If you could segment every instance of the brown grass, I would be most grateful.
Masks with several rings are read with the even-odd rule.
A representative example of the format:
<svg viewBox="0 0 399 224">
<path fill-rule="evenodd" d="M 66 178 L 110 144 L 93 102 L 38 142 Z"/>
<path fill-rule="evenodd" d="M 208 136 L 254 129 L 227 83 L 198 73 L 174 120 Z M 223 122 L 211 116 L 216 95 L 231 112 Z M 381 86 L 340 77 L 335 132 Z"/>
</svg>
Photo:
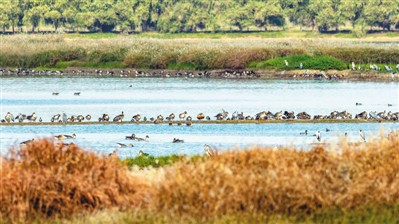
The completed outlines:
<svg viewBox="0 0 399 224">
<path fill-rule="evenodd" d="M 120 164 L 116 158 L 103 158 L 89 152 L 85 152 L 74 144 L 67 146 L 56 144 L 50 140 L 39 140 L 15 150 L 11 150 L 9 155 L 1 164 L 0 186 L 0 220 L 22 221 L 52 217 L 67 218 L 77 213 L 113 208 L 124 209 L 139 206 L 144 203 L 146 195 L 151 192 L 148 188 L 148 184 L 138 179 L 133 178 L 127 171 L 126 167 Z"/>
<path fill-rule="evenodd" d="M 230 151 L 211 158 L 205 157 L 194 160 L 180 161 L 168 167 L 140 171 L 135 169 L 129 174 L 116 158 L 103 158 L 84 151 L 73 145 L 63 147 L 48 140 L 41 140 L 13 152 L 11 156 L 4 158 L 0 171 L 1 196 L 0 203 L 0 220 L 16 221 L 58 217 L 69 218 L 84 212 L 98 212 L 104 209 L 112 209 L 133 211 L 131 217 L 138 217 L 142 220 L 170 220 L 209 221 L 251 214 L 255 217 L 282 216 L 304 216 L 321 214 L 325 211 L 353 211 L 363 207 L 380 208 L 379 206 L 391 206 L 394 210 L 399 203 L 399 132 L 366 143 L 350 144 L 344 141 L 334 150 L 325 145 L 318 146 L 307 152 L 292 148 L 282 148 L 278 150 L 255 148 L 250 150 Z M 156 214 L 156 218 L 147 216 L 144 214 Z"/>
</svg>

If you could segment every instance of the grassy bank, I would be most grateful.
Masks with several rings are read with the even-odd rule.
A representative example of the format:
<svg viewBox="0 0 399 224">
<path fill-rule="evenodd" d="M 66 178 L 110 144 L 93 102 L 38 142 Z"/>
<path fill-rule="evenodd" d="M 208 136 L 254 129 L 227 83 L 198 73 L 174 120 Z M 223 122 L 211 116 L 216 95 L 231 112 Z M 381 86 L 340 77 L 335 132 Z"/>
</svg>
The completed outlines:
<svg viewBox="0 0 399 224">
<path fill-rule="evenodd" d="M 152 222 L 216 222 L 220 223 L 260 221 L 265 222 L 347 222 L 376 223 L 397 222 L 399 217 L 395 215 L 398 208 L 399 198 L 399 180 L 396 175 L 399 168 L 399 136 L 397 132 L 365 143 L 355 145 L 342 142 L 338 148 L 331 149 L 318 146 L 307 152 L 291 148 L 282 148 L 276 151 L 265 148 L 254 148 L 250 150 L 222 152 L 217 156 L 191 160 L 181 160 L 176 157 L 166 158 L 165 166 L 154 169 L 129 171 L 125 164 L 137 160 L 128 160 L 121 163 L 115 156 L 105 157 L 86 152 L 75 145 L 56 144 L 49 140 L 40 140 L 14 150 L 8 156 L 2 157 L 0 181 L 0 222 L 51 221 L 57 223 L 102 223 L 110 220 L 115 223 Z M 144 166 L 151 163 L 140 163 Z"/>
<path fill-rule="evenodd" d="M 340 70 L 347 69 L 352 61 L 358 64 L 368 64 L 373 63 L 394 65 L 399 63 L 399 46 L 396 38 L 389 38 L 385 41 L 370 39 L 326 38 L 320 37 L 304 38 L 268 38 L 253 36 L 245 38 L 226 37 L 214 38 L 206 36 L 198 38 L 179 36 L 170 39 L 167 35 L 159 37 L 155 34 L 149 34 L 134 36 L 112 35 L 103 36 L 99 34 L 95 34 L 99 36 L 90 35 L 86 36 L 68 35 L 28 35 L 0 36 L 2 47 L 0 51 L 0 66 L 47 69 L 45 68 L 63 69 L 69 67 L 89 67 L 112 68 L 130 67 L 136 68 L 171 69 L 241 69 L 253 67 L 278 69 L 285 65 L 281 63 L 284 57 L 308 57 L 304 63 L 311 69 L 328 68 Z M 149 37 L 144 35 L 154 35 Z"/>
</svg>

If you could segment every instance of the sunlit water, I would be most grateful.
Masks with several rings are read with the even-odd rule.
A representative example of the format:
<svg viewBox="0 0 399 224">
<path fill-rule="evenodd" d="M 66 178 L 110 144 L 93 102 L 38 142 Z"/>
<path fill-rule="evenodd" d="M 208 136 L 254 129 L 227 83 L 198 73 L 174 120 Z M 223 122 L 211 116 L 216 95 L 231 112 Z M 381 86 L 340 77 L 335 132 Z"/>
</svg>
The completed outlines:
<svg viewBox="0 0 399 224">
<path fill-rule="evenodd" d="M 283 110 L 298 112 L 305 111 L 312 115 L 317 114 L 327 114 L 335 110 L 347 110 L 353 114 L 365 111 L 398 111 L 399 88 L 397 83 L 348 82 L 338 81 L 289 81 L 190 79 L 172 78 L 166 79 L 154 78 L 58 78 L 1 78 L 1 118 L 9 111 L 16 115 L 20 112 L 30 114 L 34 111 L 45 121 L 49 121 L 52 115 L 64 112 L 68 115 L 91 114 L 94 120 L 106 112 L 112 117 L 124 111 L 126 120 L 130 120 L 133 115 L 139 113 L 149 118 L 161 114 L 165 117 L 171 113 L 177 114 L 186 111 L 194 118 L 200 111 L 212 117 L 223 108 L 231 113 L 236 110 L 252 115 L 264 110 L 275 112 Z M 119 149 L 119 155 L 123 157 L 137 155 L 139 149 L 154 155 L 183 154 L 201 154 L 205 143 L 224 149 L 235 147 L 246 147 L 256 145 L 278 146 L 290 144 L 306 148 L 317 140 L 312 135 L 317 130 L 322 130 L 322 141 L 337 142 L 340 136 L 347 132 L 350 141 L 360 141 L 358 133 L 359 129 L 365 130 L 367 136 L 377 133 L 383 128 L 386 132 L 392 129 L 398 129 L 398 123 L 378 124 L 301 124 L 193 125 L 193 127 L 160 125 L 111 125 L 69 126 L 25 126 L 1 127 L 1 145 L 3 153 L 5 148 L 20 141 L 32 138 L 48 136 L 55 134 L 69 134 L 76 133 L 77 137 L 74 141 L 85 147 L 103 153 L 113 152 L 117 142 L 131 143 L 123 138 L 133 133 L 141 137 L 150 136 L 149 142 L 134 142 L 134 148 Z M 183 139 L 186 143 L 178 144 L 171 143 L 173 138 Z M 305 130 L 309 130 L 308 136 L 298 134 Z M 60 92 L 59 96 L 53 96 L 51 92 Z M 81 92 L 81 96 L 74 96 L 73 92 Z M 363 106 L 356 106 L 355 102 L 361 102 Z M 332 132 L 324 132 L 327 127 Z M 394 105 L 388 108 L 388 103 Z"/>
</svg>

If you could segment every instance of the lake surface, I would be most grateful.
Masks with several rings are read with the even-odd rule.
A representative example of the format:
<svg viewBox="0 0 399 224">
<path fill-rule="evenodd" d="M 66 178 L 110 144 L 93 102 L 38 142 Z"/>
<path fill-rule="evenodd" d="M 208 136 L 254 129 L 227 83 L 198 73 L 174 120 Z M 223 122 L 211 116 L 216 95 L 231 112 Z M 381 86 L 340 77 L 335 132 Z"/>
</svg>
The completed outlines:
<svg viewBox="0 0 399 224">
<path fill-rule="evenodd" d="M 40 78 L 1 78 L 1 118 L 9 111 L 16 116 L 19 112 L 30 115 L 33 111 L 45 121 L 50 121 L 52 115 L 64 112 L 68 115 L 91 114 L 94 120 L 106 112 L 112 117 L 124 111 L 126 120 L 130 120 L 133 115 L 139 113 L 148 118 L 161 114 L 165 117 L 171 113 L 177 114 L 186 111 L 193 117 L 202 112 L 212 117 L 224 109 L 232 114 L 235 110 L 252 115 L 265 110 L 275 112 L 288 110 L 296 113 L 305 111 L 312 115 L 317 114 L 328 114 L 335 110 L 341 111 L 346 110 L 353 114 L 365 111 L 398 111 L 399 93 L 398 83 L 389 82 L 385 83 L 334 81 L 304 81 L 237 80 L 162 78 L 124 78 L 62 77 Z M 197 154 L 202 152 L 204 143 L 221 148 L 244 147 L 251 145 L 266 145 L 275 146 L 292 144 L 306 148 L 316 139 L 311 135 L 317 130 L 321 130 L 323 141 L 337 141 L 338 137 L 347 131 L 350 141 L 359 141 L 358 132 L 362 128 L 368 136 L 374 133 L 380 133 L 381 127 L 386 131 L 399 128 L 397 123 L 381 124 L 293 124 L 193 125 L 193 127 L 160 125 L 127 125 L 25 126 L 1 127 L 1 142 L 2 152 L 8 146 L 30 138 L 49 136 L 53 134 L 77 134 L 76 143 L 100 152 L 109 153 L 115 148 L 117 142 L 130 143 L 123 138 L 133 132 L 140 137 L 150 135 L 150 142 L 134 142 L 136 147 L 118 150 L 121 156 L 135 156 L 140 149 L 153 155 L 182 154 Z M 174 137 L 186 140 L 183 144 L 171 144 Z M 310 136 L 298 135 L 305 130 L 309 130 Z M 81 96 L 74 96 L 73 92 L 81 92 Z M 51 92 L 59 92 L 59 96 L 53 96 Z M 355 102 L 360 102 L 363 106 L 356 106 Z M 332 132 L 324 132 L 327 127 Z M 388 108 L 388 104 L 394 105 Z"/>
</svg>

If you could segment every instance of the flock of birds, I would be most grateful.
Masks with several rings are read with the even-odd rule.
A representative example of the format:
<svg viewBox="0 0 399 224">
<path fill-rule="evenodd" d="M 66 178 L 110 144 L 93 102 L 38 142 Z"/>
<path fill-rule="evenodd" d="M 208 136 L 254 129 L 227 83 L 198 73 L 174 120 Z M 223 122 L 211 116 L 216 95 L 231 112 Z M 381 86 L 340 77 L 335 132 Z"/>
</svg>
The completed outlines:
<svg viewBox="0 0 399 224">
<path fill-rule="evenodd" d="M 244 115 L 244 113 L 236 111 L 230 116 L 228 112 L 223 109 L 213 117 L 218 121 L 229 120 L 291 120 L 295 119 L 304 120 L 322 120 L 353 119 L 352 114 L 346 111 L 338 112 L 340 111 L 334 111 L 327 115 L 313 115 L 313 117 L 309 114 L 305 112 L 301 112 L 296 114 L 292 111 L 280 111 L 275 113 L 268 111 L 263 111 L 258 113 L 254 116 L 250 115 Z M 188 115 L 187 111 L 185 111 L 176 115 L 173 113 L 165 117 L 162 115 L 148 118 L 140 114 L 133 115 L 130 122 L 140 123 L 141 122 L 152 122 L 155 124 L 161 124 L 166 120 L 172 126 L 176 121 L 178 126 L 184 123 L 188 126 L 192 126 L 193 116 Z M 395 121 L 399 120 L 399 112 L 384 111 L 380 112 L 372 111 L 368 112 L 364 111 L 358 114 L 355 114 L 354 119 L 371 120 L 382 121 L 380 120 Z M 50 122 L 55 123 L 69 123 L 86 121 L 90 122 L 92 118 L 91 114 L 83 115 L 73 115 L 69 116 L 65 113 L 60 114 L 56 114 L 51 117 Z M 12 113 L 8 112 L 0 122 L 5 123 L 17 122 L 21 123 L 26 120 L 29 122 L 34 122 L 38 119 L 39 122 L 43 122 L 43 118 L 36 116 L 38 115 L 34 112 L 30 115 L 19 113 L 15 118 Z M 123 111 L 121 113 L 111 119 L 110 115 L 105 113 L 98 117 L 97 122 L 114 122 L 119 123 L 125 121 L 125 115 Z M 203 113 L 199 113 L 196 117 L 199 121 L 205 120 L 209 121 L 213 119 L 209 116 L 207 116 Z M 356 106 L 361 106 L 361 103 L 356 103 Z M 388 104 L 388 108 L 394 105 Z"/>
<path fill-rule="evenodd" d="M 67 146 L 70 144 L 75 144 L 73 143 L 65 143 L 62 141 L 67 140 L 72 140 L 76 138 L 76 134 L 74 133 L 70 135 L 66 134 L 62 134 L 56 135 L 55 134 L 54 139 L 62 142 L 63 146 Z M 141 142 L 148 142 L 150 137 L 147 135 L 143 138 L 138 137 L 134 134 L 132 134 L 124 137 L 127 140 L 131 140 Z M 204 152 L 209 156 L 213 156 L 217 155 L 217 150 L 206 144 L 204 146 Z M 134 144 L 130 143 L 127 144 L 118 142 L 116 145 L 119 148 L 130 148 L 134 147 Z M 36 140 L 33 138 L 31 139 L 20 142 L 20 145 L 26 145 Z M 184 143 L 184 140 L 176 138 L 173 138 L 172 143 Z M 149 156 L 149 154 L 144 152 L 140 149 L 138 155 L 141 156 Z M 115 149 L 112 153 L 108 154 L 108 156 L 112 156 L 117 154 L 118 149 Z"/>
</svg>

